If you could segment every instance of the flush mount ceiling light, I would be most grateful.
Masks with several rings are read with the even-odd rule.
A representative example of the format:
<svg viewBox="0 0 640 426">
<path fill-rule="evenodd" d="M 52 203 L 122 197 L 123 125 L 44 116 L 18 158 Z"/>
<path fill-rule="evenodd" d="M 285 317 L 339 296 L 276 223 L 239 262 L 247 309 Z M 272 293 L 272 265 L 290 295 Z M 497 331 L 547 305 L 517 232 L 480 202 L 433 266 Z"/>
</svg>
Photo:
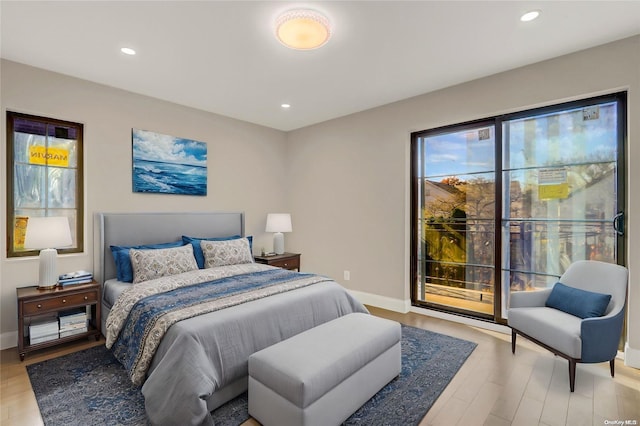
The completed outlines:
<svg viewBox="0 0 640 426">
<path fill-rule="evenodd" d="M 540 14 L 540 10 L 535 10 L 527 12 L 521 16 L 520 20 L 523 22 L 529 22 L 534 20 L 538 18 Z"/>
<path fill-rule="evenodd" d="M 331 35 L 331 30 L 329 20 L 323 15 L 316 11 L 307 9 L 288 10 L 276 19 L 276 37 L 281 43 L 290 48 L 300 50 L 308 50 L 315 49 L 325 44 L 329 39 Z"/>
<path fill-rule="evenodd" d="M 119 50 L 123 53 L 127 55 L 135 55 L 136 53 L 137 52 L 133 49 L 128 47 L 123 47 Z"/>
</svg>

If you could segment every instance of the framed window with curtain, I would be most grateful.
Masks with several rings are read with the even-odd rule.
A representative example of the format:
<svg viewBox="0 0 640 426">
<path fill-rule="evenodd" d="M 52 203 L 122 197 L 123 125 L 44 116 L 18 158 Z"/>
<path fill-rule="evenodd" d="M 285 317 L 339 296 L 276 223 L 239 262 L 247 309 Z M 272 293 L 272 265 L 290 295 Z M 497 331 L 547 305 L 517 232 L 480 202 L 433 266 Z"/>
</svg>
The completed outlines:
<svg viewBox="0 0 640 426">
<path fill-rule="evenodd" d="M 29 217 L 63 216 L 68 218 L 71 231 L 72 243 L 69 247 L 59 249 L 60 253 L 83 252 L 83 124 L 7 111 L 6 124 L 7 137 L 7 257 L 32 256 L 39 254 L 37 250 L 28 250 L 24 248 L 24 238 Z"/>
</svg>

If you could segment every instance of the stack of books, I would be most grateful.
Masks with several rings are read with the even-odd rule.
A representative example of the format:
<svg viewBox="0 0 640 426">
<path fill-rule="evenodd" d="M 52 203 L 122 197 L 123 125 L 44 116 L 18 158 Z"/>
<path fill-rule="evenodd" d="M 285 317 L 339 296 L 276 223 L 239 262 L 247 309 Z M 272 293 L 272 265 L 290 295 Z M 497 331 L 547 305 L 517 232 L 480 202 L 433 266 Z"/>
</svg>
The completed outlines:
<svg viewBox="0 0 640 426">
<path fill-rule="evenodd" d="M 89 283 L 93 281 L 93 273 L 86 271 L 78 271 L 60 275 L 58 282 L 63 287 L 67 285 L 80 284 Z"/>
<path fill-rule="evenodd" d="M 61 312 L 59 315 L 59 332 L 60 338 L 71 336 L 77 334 L 88 332 L 87 324 L 88 320 L 86 309 L 82 308 L 76 310 Z"/>
<path fill-rule="evenodd" d="M 59 335 L 59 327 L 57 318 L 49 316 L 49 317 L 33 317 L 29 326 L 29 334 L 30 344 L 32 345 L 58 339 Z"/>
</svg>

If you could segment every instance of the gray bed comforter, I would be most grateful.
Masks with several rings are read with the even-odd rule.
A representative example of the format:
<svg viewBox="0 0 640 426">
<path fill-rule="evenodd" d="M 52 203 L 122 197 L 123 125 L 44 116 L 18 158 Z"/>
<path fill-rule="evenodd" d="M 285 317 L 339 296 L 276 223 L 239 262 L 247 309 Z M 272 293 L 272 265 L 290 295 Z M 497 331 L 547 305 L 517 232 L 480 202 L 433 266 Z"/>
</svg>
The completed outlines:
<svg viewBox="0 0 640 426">
<path fill-rule="evenodd" d="M 246 388 L 246 381 L 249 355 L 255 352 L 310 328 L 352 312 L 367 312 L 366 308 L 352 297 L 343 287 L 332 281 L 323 281 L 312 285 L 306 285 L 296 289 L 275 294 L 176 322 L 167 329 L 158 345 L 146 374 L 146 379 L 142 387 L 147 414 L 152 424 L 181 425 L 214 424 L 208 411 L 230 399 Z M 228 276 L 270 269 L 267 265 L 249 264 L 241 267 L 235 266 L 226 270 L 188 273 L 182 280 L 189 283 L 195 280 L 210 281 L 212 275 Z M 111 346 L 117 337 L 126 311 L 131 309 L 130 302 L 115 304 L 107 321 L 107 345 Z M 159 288 L 174 286 L 160 282 L 148 284 L 137 291 L 154 293 Z M 191 275 L 203 275 L 197 279 Z"/>
</svg>

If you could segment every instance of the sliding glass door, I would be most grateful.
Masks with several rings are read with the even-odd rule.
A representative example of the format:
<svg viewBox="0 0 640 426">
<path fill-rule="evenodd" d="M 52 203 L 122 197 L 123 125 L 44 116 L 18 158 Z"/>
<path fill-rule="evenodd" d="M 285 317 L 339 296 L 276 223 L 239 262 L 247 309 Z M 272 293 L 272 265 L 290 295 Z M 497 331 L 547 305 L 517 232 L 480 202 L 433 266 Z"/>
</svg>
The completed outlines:
<svg viewBox="0 0 640 426">
<path fill-rule="evenodd" d="M 581 259 L 592 259 L 624 264 L 624 163 L 626 96 L 622 93 L 511 114 L 474 122 L 419 132 L 412 135 L 412 304 L 502 321 L 506 318 L 507 302 L 511 291 L 526 291 L 553 285 L 571 262 Z"/>
<path fill-rule="evenodd" d="M 416 211 L 417 255 L 417 286 L 415 296 L 417 301 L 444 308 L 493 318 L 494 312 L 495 254 L 496 229 L 495 222 L 496 210 L 496 170 L 495 163 L 496 135 L 494 122 L 479 122 L 463 126 L 436 130 L 417 137 L 414 143 L 416 166 L 416 191 L 420 204 Z"/>
<path fill-rule="evenodd" d="M 623 181 L 623 154 L 624 114 L 619 100 L 604 98 L 596 102 L 576 103 L 511 117 L 502 122 L 503 136 L 503 203 L 502 236 L 503 242 L 502 281 L 510 285 L 503 287 L 503 297 L 506 301 L 510 291 L 523 291 L 552 286 L 571 263 L 577 260 L 588 259 L 624 264 L 623 223 L 624 202 Z M 502 304 L 502 317 L 506 317 L 506 305 Z"/>
</svg>

